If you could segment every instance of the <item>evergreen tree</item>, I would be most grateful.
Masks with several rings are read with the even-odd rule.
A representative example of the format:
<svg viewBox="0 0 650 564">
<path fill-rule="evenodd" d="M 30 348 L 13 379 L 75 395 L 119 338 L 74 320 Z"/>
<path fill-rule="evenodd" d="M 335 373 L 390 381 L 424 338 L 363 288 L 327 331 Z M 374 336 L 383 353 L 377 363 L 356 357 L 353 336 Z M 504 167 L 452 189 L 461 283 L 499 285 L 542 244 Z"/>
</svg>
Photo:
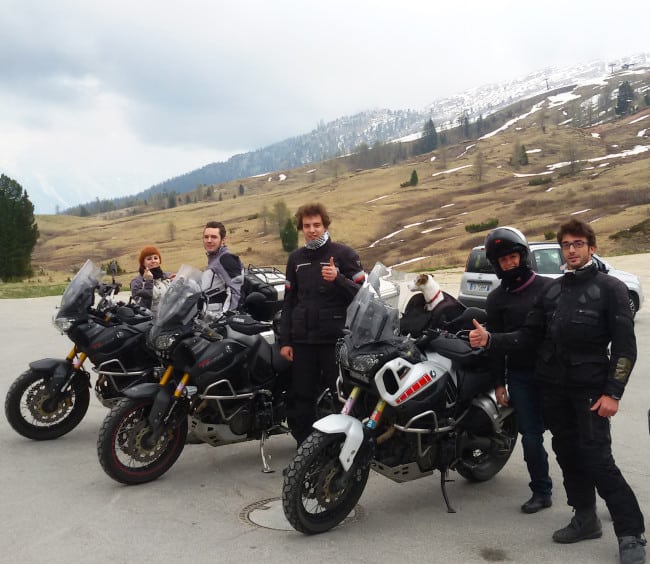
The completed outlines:
<svg viewBox="0 0 650 564">
<path fill-rule="evenodd" d="M 27 193 L 17 182 L 3 174 L 0 177 L 0 251 L 2 255 L 0 259 L 0 279 L 8 279 L 24 277 L 32 274 L 31 261 L 31 254 L 39 236 L 38 226 L 35 221 L 33 205 L 29 199 Z"/>
<path fill-rule="evenodd" d="M 422 136 L 416 146 L 416 150 L 417 154 L 422 154 L 430 152 L 434 150 L 438 147 L 438 134 L 431 118 L 425 123 Z"/>
<path fill-rule="evenodd" d="M 617 103 L 615 109 L 615 113 L 618 115 L 625 115 L 629 113 L 631 109 L 632 103 L 634 99 L 634 93 L 629 81 L 624 81 L 619 87 L 618 92 Z"/>
<path fill-rule="evenodd" d="M 529 163 L 527 151 L 525 145 L 522 144 L 520 150 L 519 163 L 522 165 L 528 165 Z"/>
<path fill-rule="evenodd" d="M 412 172 L 410 179 L 410 185 L 413 186 L 417 186 L 419 181 L 417 173 L 415 169 Z"/>
<path fill-rule="evenodd" d="M 290 252 L 296 249 L 298 245 L 298 232 L 293 222 L 288 218 L 283 229 L 281 230 L 280 235 L 282 243 L 282 247 L 285 252 Z"/>
</svg>

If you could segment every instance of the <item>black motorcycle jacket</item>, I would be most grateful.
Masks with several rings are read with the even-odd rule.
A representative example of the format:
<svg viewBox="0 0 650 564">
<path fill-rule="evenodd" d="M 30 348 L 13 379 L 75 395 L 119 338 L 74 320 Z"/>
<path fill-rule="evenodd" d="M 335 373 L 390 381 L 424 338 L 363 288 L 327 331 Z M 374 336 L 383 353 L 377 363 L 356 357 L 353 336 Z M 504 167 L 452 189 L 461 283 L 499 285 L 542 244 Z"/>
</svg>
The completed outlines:
<svg viewBox="0 0 650 564">
<path fill-rule="evenodd" d="M 620 400 L 636 359 L 636 343 L 633 318 L 629 306 L 627 288 L 621 281 L 598 271 L 597 266 L 593 264 L 578 271 L 568 273 L 550 283 L 535 304 L 521 329 L 512 333 L 491 334 L 488 349 L 498 351 L 510 351 L 533 346 L 538 342 L 535 371 L 536 380 L 543 385 L 560 385 L 568 387 L 591 389 Z"/>
<path fill-rule="evenodd" d="M 488 294 L 486 306 L 487 316 L 486 328 L 490 332 L 499 333 L 515 331 L 524 325 L 527 316 L 538 298 L 552 279 L 541 276 L 531 272 L 531 275 L 525 283 L 518 287 L 506 288 L 503 283 Z M 535 358 L 536 346 L 509 351 L 506 356 L 502 353 L 490 354 L 491 371 L 497 385 L 504 385 L 505 379 L 506 367 L 510 369 L 533 371 L 535 364 Z"/>
<path fill-rule="evenodd" d="M 349 247 L 328 240 L 324 245 L 317 249 L 302 247 L 292 252 L 288 259 L 286 271 L 286 281 L 279 340 L 281 346 L 303 343 L 318 344 L 335 343 L 343 334 L 347 307 L 350 303 L 365 280 L 365 275 L 358 254 Z M 321 274 L 321 268 L 329 264 L 330 256 L 334 258 L 334 263 L 338 270 L 337 278 L 332 282 L 325 281 Z"/>
</svg>

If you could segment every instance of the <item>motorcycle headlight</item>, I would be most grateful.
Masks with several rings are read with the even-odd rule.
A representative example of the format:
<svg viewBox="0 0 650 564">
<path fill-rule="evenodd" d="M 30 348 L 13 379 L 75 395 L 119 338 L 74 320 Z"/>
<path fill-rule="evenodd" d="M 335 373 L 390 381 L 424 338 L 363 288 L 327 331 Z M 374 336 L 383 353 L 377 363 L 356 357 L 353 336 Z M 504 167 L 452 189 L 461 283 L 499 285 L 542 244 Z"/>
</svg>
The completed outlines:
<svg viewBox="0 0 650 564">
<path fill-rule="evenodd" d="M 350 360 L 349 364 L 351 369 L 357 372 L 362 373 L 367 373 L 372 371 L 374 367 L 376 367 L 380 361 L 380 356 L 376 354 L 360 354 L 355 356 Z"/>
<path fill-rule="evenodd" d="M 54 317 L 53 322 L 54 326 L 58 328 L 62 333 L 67 333 L 73 325 L 75 320 L 73 318 L 59 317 Z"/>
<path fill-rule="evenodd" d="M 175 334 L 163 334 L 156 337 L 151 344 L 156 350 L 161 351 L 167 351 L 172 348 L 176 341 L 179 335 L 174 333 Z"/>
</svg>

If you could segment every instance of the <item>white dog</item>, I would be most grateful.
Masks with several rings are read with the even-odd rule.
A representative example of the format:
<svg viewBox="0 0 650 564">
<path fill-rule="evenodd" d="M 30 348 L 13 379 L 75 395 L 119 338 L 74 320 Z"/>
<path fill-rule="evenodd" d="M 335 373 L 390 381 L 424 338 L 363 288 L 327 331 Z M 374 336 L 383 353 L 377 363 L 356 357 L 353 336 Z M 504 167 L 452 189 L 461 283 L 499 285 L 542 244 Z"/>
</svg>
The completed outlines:
<svg viewBox="0 0 650 564">
<path fill-rule="evenodd" d="M 446 298 L 438 283 L 434 279 L 433 275 L 424 273 L 417 276 L 414 281 L 408 285 L 409 290 L 414 291 L 420 291 L 423 293 L 425 301 L 425 309 L 428 311 L 432 311 Z"/>
</svg>

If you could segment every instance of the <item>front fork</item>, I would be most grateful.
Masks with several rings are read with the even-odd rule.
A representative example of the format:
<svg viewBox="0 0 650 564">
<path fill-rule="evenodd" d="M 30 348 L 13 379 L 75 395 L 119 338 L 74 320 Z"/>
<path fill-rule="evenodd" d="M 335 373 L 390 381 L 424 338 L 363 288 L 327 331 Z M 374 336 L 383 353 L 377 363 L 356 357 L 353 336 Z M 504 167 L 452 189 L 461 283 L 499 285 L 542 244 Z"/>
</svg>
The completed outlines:
<svg viewBox="0 0 650 564">
<path fill-rule="evenodd" d="M 386 403 L 383 399 L 379 399 L 376 404 L 370 417 L 363 423 L 350 415 L 353 408 L 361 392 L 360 387 L 355 386 L 352 390 L 343 407 L 340 414 L 333 414 L 319 420 L 314 424 L 314 428 L 326 434 L 334 434 L 341 433 L 345 434 L 346 438 L 339 454 L 339 459 L 345 472 L 343 479 L 349 474 L 355 460 L 365 442 L 370 448 L 374 450 L 374 433 L 381 419 Z"/>
<path fill-rule="evenodd" d="M 176 387 L 172 392 L 168 384 L 175 368 L 170 364 L 166 369 L 159 383 L 160 387 L 155 397 L 148 419 L 152 431 L 147 439 L 152 445 L 156 443 L 172 414 L 190 378 L 190 374 L 185 372 Z"/>
<path fill-rule="evenodd" d="M 51 408 L 58 404 L 63 396 L 69 391 L 75 376 L 82 367 L 87 357 L 86 353 L 83 352 L 79 353 L 75 344 L 66 357 L 66 364 L 60 363 L 54 370 L 51 377 L 48 382 L 49 403 L 52 402 Z"/>
</svg>

